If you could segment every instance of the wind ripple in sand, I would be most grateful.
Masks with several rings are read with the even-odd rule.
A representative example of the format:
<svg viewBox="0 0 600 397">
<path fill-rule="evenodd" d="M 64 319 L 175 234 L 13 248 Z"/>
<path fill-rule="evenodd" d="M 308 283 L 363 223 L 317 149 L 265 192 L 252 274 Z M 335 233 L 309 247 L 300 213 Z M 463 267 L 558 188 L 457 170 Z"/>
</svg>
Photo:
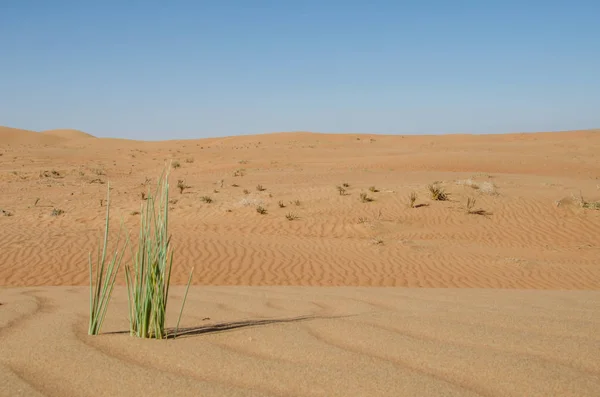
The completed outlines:
<svg viewBox="0 0 600 397">
<path fill-rule="evenodd" d="M 191 287 L 182 327 L 187 332 L 179 339 L 163 341 L 140 340 L 127 336 L 126 299 L 123 288 L 117 289 L 109 310 L 103 336 L 87 336 L 87 288 L 44 287 L 36 289 L 18 288 L 0 290 L 0 349 L 0 394 L 8 396 L 126 396 L 132 393 L 161 397 L 175 391 L 182 396 L 441 396 L 597 396 L 600 392 L 600 362 L 596 359 L 600 346 L 600 296 L 599 292 L 418 289 L 382 288 L 246 287 Z M 184 289 L 177 287 L 172 290 L 171 311 L 179 305 Z"/>
</svg>

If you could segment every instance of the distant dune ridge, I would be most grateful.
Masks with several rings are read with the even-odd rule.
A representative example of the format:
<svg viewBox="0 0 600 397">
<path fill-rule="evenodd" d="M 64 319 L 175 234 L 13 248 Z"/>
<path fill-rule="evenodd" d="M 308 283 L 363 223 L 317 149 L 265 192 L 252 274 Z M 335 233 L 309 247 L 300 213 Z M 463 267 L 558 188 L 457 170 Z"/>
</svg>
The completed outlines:
<svg viewBox="0 0 600 397">
<path fill-rule="evenodd" d="M 155 142 L 94 138 L 78 130 L 30 131 L 0 127 L 0 396 L 168 396 L 409 396 L 600 396 L 600 241 L 600 135 L 597 130 L 531 134 L 411 136 L 291 133 Z M 167 163 L 172 160 L 169 223 L 174 251 L 173 284 L 185 284 L 192 265 L 195 269 L 182 323 L 183 338 L 161 342 L 139 340 L 128 336 L 127 299 L 122 273 L 106 318 L 105 335 L 87 336 L 88 288 L 88 252 L 96 253 L 105 220 L 107 185 L 110 181 L 113 243 L 121 221 L 136 242 L 141 205 Z M 428 184 L 444 189 L 446 201 L 433 200 Z M 171 301 L 178 308 L 185 289 L 173 285 Z M 175 324 L 177 313 L 167 313 L 167 327 Z"/>
<path fill-rule="evenodd" d="M 18 145 L 22 144 L 33 145 L 50 145 L 60 143 L 69 140 L 73 140 L 85 138 L 94 138 L 93 136 L 81 131 L 70 129 L 61 129 L 38 132 L 8 127 L 0 126 L 0 145 Z"/>
</svg>

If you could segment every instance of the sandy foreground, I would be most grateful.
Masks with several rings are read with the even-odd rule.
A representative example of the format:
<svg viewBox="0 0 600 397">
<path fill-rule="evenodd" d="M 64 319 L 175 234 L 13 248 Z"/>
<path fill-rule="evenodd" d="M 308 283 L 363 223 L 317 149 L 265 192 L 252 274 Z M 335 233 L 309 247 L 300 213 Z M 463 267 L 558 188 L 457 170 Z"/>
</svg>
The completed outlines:
<svg viewBox="0 0 600 397">
<path fill-rule="evenodd" d="M 183 141 L 145 142 L 96 138 L 75 130 L 58 130 L 41 133 L 0 127 L 0 394 L 8 396 L 165 395 L 267 396 L 599 396 L 600 384 L 600 211 L 580 207 L 579 200 L 600 201 L 600 131 L 472 136 L 387 136 L 348 134 L 285 133 Z M 128 337 L 124 289 L 118 288 L 101 337 L 87 337 L 88 283 L 88 253 L 97 249 L 105 215 L 107 186 L 110 181 L 114 238 L 121 222 L 135 239 L 143 197 L 154 185 L 167 160 L 181 165 L 171 170 L 170 228 L 175 248 L 174 284 L 183 284 L 194 266 L 193 285 L 183 320 L 184 336 L 170 341 L 143 341 Z M 449 201 L 432 201 L 426 187 L 437 180 L 450 194 Z M 175 287 L 169 323 L 174 324 L 182 291 Z M 479 215 L 466 213 L 467 199 L 475 199 Z M 407 206 L 411 192 L 417 193 L 416 208 Z M 187 187 L 182 194 L 176 187 L 178 179 Z M 256 212 L 257 205 L 268 210 L 264 216 Z M 374 201 L 360 202 L 362 192 Z M 348 184 L 343 196 L 336 188 Z"/>
<path fill-rule="evenodd" d="M 151 341 L 128 336 L 127 305 L 123 288 L 116 292 L 104 329 L 105 335 L 87 336 L 87 289 L 83 287 L 6 288 L 0 291 L 3 303 L 0 313 L 0 394 L 10 396 L 322 396 L 600 396 L 600 291 L 526 291 L 483 289 L 431 289 L 343 287 L 205 287 L 193 287 L 184 316 L 182 336 L 176 340 Z M 179 286 L 173 294 L 170 324 L 175 322 L 183 289 Z"/>
</svg>

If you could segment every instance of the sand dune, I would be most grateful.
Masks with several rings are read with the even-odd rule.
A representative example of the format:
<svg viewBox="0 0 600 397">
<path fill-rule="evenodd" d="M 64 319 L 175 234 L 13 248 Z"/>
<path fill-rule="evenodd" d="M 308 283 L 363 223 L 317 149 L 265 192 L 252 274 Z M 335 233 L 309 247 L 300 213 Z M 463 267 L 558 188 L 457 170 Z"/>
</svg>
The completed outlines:
<svg viewBox="0 0 600 397">
<path fill-rule="evenodd" d="M 59 137 L 48 135 L 43 135 L 33 131 L 0 126 L 0 147 L 12 145 L 49 145 L 54 144 L 60 141 Z"/>
<path fill-rule="evenodd" d="M 0 289 L 3 304 L 0 308 L 0 395 L 5 396 L 163 396 L 167 395 L 194 396 L 529 396 L 600 396 L 600 335 L 600 293 L 577 291 L 533 291 L 363 288 L 264 287 L 195 287 L 191 290 L 180 338 L 166 341 L 143 341 L 127 335 L 126 302 L 123 289 L 118 290 L 109 311 L 102 336 L 87 336 L 87 288 L 45 287 Z M 171 303 L 175 316 L 183 289 L 177 288 Z"/>
<path fill-rule="evenodd" d="M 302 132 L 164 142 L 92 139 L 77 130 L 38 132 L 0 128 L 0 358 L 0 396 L 166 396 L 600 396 L 600 291 L 600 280 L 600 211 L 581 207 L 581 196 L 588 202 L 600 201 L 600 130 L 534 134 L 423 136 L 328 135 Z M 135 236 L 142 200 L 167 162 L 179 165 L 171 170 L 170 225 L 175 251 L 174 284 L 184 284 L 193 265 L 196 271 L 183 321 L 183 337 L 165 341 L 142 341 L 127 336 L 126 296 L 120 286 L 111 304 L 103 336 L 87 337 L 88 292 L 84 285 L 88 285 L 88 252 L 96 250 L 104 222 L 107 186 L 110 181 L 114 242 L 120 221 Z M 436 181 L 450 194 L 448 201 L 433 201 L 426 186 Z M 182 294 L 182 287 L 173 287 L 169 323 L 173 325 Z M 475 199 L 479 215 L 467 213 L 467 199 Z M 407 206 L 410 193 L 417 193 L 416 208 Z M 176 187 L 178 179 L 188 186 L 182 193 Z M 259 204 L 268 210 L 263 216 L 255 210 Z M 342 196 L 336 186 L 349 185 Z M 374 200 L 361 202 L 361 192 Z"/>
<path fill-rule="evenodd" d="M 92 135 L 82 131 L 71 129 L 55 129 L 53 130 L 42 131 L 41 134 L 59 137 L 65 139 L 71 140 L 75 139 L 96 138 Z"/>
<path fill-rule="evenodd" d="M 375 136 L 286 133 L 186 141 L 146 142 L 106 139 L 82 139 L 49 147 L 18 147 L 0 143 L 0 208 L 13 215 L 0 217 L 0 286 L 86 285 L 88 252 L 96 249 L 105 214 L 106 181 L 111 181 L 115 232 L 122 216 L 127 229 L 135 233 L 142 194 L 150 188 L 167 160 L 177 160 L 181 165 L 171 173 L 171 229 L 176 249 L 175 283 L 186 282 L 189 267 L 196 266 L 194 284 L 225 285 L 274 285 L 452 287 L 555 289 L 598 289 L 600 285 L 600 211 L 580 208 L 572 198 L 582 194 L 588 201 L 600 200 L 600 134 L 597 130 L 576 132 L 471 136 Z M 426 185 L 438 180 L 451 195 L 449 201 L 437 202 L 430 199 Z M 477 208 L 490 212 L 490 216 L 467 215 L 465 207 L 468 197 L 476 199 Z M 408 194 L 416 191 L 421 208 L 407 208 Z M 181 195 L 175 186 L 180 179 L 191 187 Z M 363 204 L 358 196 L 365 192 L 375 201 Z M 348 182 L 346 195 L 340 195 L 335 187 Z M 258 215 L 256 205 L 267 207 L 267 215 Z M 214 198 L 210 205 L 201 201 L 202 195 Z M 289 222 L 285 215 L 292 213 L 299 218 Z M 59 216 L 51 216 L 54 208 L 65 212 Z M 39 133 L 36 138 L 60 139 Z"/>
</svg>

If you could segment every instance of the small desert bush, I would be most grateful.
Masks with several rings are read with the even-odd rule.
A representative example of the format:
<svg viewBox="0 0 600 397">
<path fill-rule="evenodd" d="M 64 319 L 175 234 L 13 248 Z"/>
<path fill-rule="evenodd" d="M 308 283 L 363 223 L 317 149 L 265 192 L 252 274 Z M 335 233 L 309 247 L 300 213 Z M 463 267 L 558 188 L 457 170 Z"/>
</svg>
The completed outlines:
<svg viewBox="0 0 600 397">
<path fill-rule="evenodd" d="M 185 161 L 186 163 L 190 164 L 194 162 L 194 158 L 186 158 Z"/>
<path fill-rule="evenodd" d="M 374 199 L 370 197 L 365 193 L 361 193 L 359 198 L 361 202 L 365 203 L 374 201 Z"/>
<path fill-rule="evenodd" d="M 341 185 L 345 188 L 349 188 L 350 186 L 350 184 L 348 183 L 344 183 Z"/>
<path fill-rule="evenodd" d="M 51 213 L 51 216 L 59 216 L 65 213 L 66 212 L 61 209 L 54 208 Z"/>
<path fill-rule="evenodd" d="M 199 199 L 203 202 L 209 204 L 213 202 L 213 199 L 209 196 L 203 196 Z"/>
<path fill-rule="evenodd" d="M 583 195 L 580 192 L 580 196 L 577 200 L 579 203 L 580 207 L 587 209 L 600 210 L 600 201 L 594 201 L 590 202 L 584 199 Z"/>
<path fill-rule="evenodd" d="M 436 201 L 447 201 L 449 198 L 449 193 L 446 193 L 443 187 L 439 185 L 438 181 L 433 183 L 433 184 L 428 185 L 428 189 L 430 193 L 432 199 Z"/>
<path fill-rule="evenodd" d="M 286 218 L 288 221 L 292 221 L 298 219 L 298 216 L 291 212 L 286 214 Z"/>
<path fill-rule="evenodd" d="M 476 199 L 469 197 L 467 200 L 466 206 L 467 214 L 476 215 L 482 215 L 484 216 L 491 215 L 490 213 L 483 209 L 475 209 L 476 201 Z"/>
<path fill-rule="evenodd" d="M 374 186 L 371 186 L 370 188 L 369 186 L 369 191 L 375 193 L 380 191 Z"/>
<path fill-rule="evenodd" d="M 260 184 L 259 183 L 256 187 L 257 192 L 258 191 L 262 191 L 261 192 L 266 190 L 266 188 L 265 188 Z"/>
<path fill-rule="evenodd" d="M 301 205 L 301 201 L 297 199 L 293 201 L 292 200 L 292 204 L 296 205 L 294 206 L 299 206 Z"/>
<path fill-rule="evenodd" d="M 343 195 L 342 196 L 346 194 L 346 188 L 342 186 L 337 186 L 336 188 L 339 193 L 339 195 Z"/>
<path fill-rule="evenodd" d="M 177 183 L 177 187 L 180 191 L 180 194 L 183 194 L 184 190 L 190 188 L 190 186 L 186 184 L 184 180 L 180 179 L 179 179 Z"/>
<path fill-rule="evenodd" d="M 3 216 L 9 217 L 13 216 L 12 212 L 11 212 L 7 210 L 1 209 L 0 212 L 1 212 Z"/>
<path fill-rule="evenodd" d="M 247 189 L 244 189 L 243 192 L 245 195 L 249 195 L 250 193 L 251 192 Z"/>
<path fill-rule="evenodd" d="M 173 169 L 177 169 L 181 167 L 181 165 L 179 161 L 173 161 L 171 164 L 171 165 Z"/>
<path fill-rule="evenodd" d="M 234 171 L 233 176 L 236 177 L 243 177 L 245 174 L 245 170 L 243 169 L 236 169 L 238 170 Z"/>
<path fill-rule="evenodd" d="M 262 215 L 266 214 L 267 213 L 267 209 L 262 206 L 259 205 L 259 206 L 256 207 L 257 214 L 258 213 Z"/>
<path fill-rule="evenodd" d="M 416 201 L 418 197 L 416 192 L 411 192 L 409 196 L 409 207 L 411 208 L 415 208 Z"/>
<path fill-rule="evenodd" d="M 279 201 L 278 204 L 279 207 L 281 208 L 285 208 L 286 206 L 284 202 L 283 201 Z"/>
</svg>

